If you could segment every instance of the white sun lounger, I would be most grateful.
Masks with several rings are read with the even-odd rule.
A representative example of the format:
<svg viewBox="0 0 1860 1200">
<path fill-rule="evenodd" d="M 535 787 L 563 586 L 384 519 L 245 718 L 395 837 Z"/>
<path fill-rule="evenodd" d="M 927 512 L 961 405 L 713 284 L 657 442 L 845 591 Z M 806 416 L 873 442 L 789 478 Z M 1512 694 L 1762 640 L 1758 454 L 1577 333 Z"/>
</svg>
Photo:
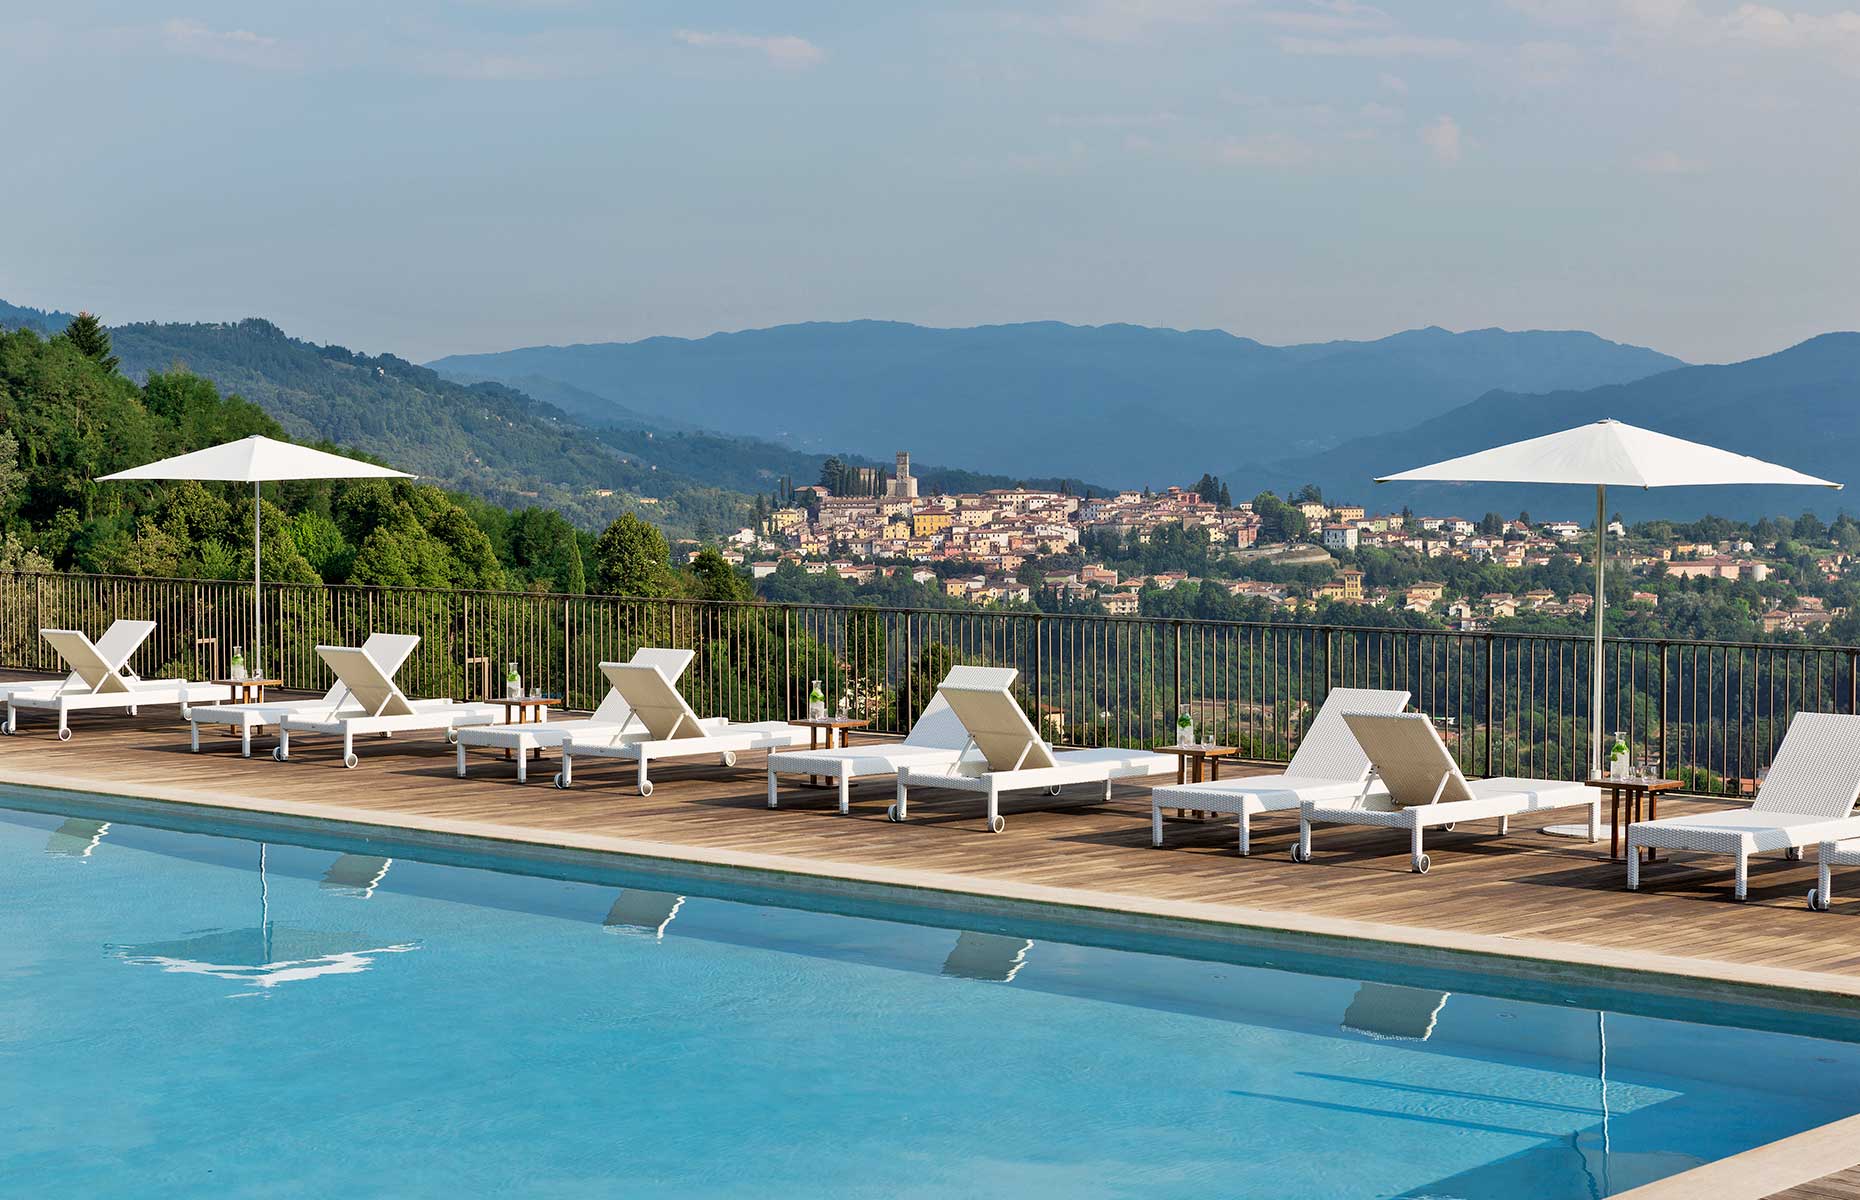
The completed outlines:
<svg viewBox="0 0 1860 1200">
<path fill-rule="evenodd" d="M 1239 854 L 1250 855 L 1250 818 L 1263 812 L 1296 810 L 1303 802 L 1349 801 L 1361 794 L 1370 770 L 1370 761 L 1343 720 L 1343 712 L 1399 713 L 1406 707 L 1411 695 L 1407 690 L 1331 689 L 1283 773 L 1152 788 L 1152 845 L 1163 845 L 1163 810 L 1173 808 L 1233 814 L 1237 817 Z"/>
<path fill-rule="evenodd" d="M 559 747 L 572 735 L 594 735 L 611 731 L 625 740 L 641 740 L 647 735 L 643 727 L 628 728 L 633 709 L 617 689 L 611 688 L 589 718 L 539 723 L 479 726 L 458 730 L 455 773 L 462 778 L 467 774 L 467 748 L 501 749 L 515 752 L 517 783 L 526 783 L 528 761 L 533 751 Z M 658 664 L 671 681 L 679 680 L 695 654 L 687 649 L 641 648 L 635 651 L 630 664 Z"/>
<path fill-rule="evenodd" d="M 1638 889 L 1642 847 L 1730 856 L 1735 860 L 1735 899 L 1746 899 L 1748 859 L 1756 853 L 1781 850 L 1791 859 L 1800 859 L 1806 846 L 1860 836 L 1860 819 L 1852 815 L 1860 789 L 1860 716 L 1799 712 L 1793 719 L 1751 806 L 1633 823 L 1627 831 L 1628 889 Z"/>
<path fill-rule="evenodd" d="M 571 735 L 561 743 L 561 768 L 554 778 L 555 787 L 570 787 L 575 757 L 617 758 L 637 763 L 637 790 L 644 797 L 654 792 L 648 769 L 651 759 L 716 754 L 724 766 L 733 766 L 740 751 L 787 749 L 808 738 L 806 729 L 783 722 L 732 723 L 722 719 L 700 720 L 660 666 L 653 663 L 601 663 L 603 675 L 632 709 L 631 720 L 623 727 Z"/>
<path fill-rule="evenodd" d="M 797 750 L 771 754 L 768 759 L 768 808 L 777 808 L 777 775 L 782 774 L 820 776 L 836 780 L 840 814 L 849 813 L 849 788 L 851 779 L 876 776 L 893 777 L 903 766 L 924 767 L 950 766 L 961 760 L 969 744 L 968 732 L 939 691 L 901 742 L 868 744 L 846 748 Z M 941 686 L 1010 687 L 1019 672 L 1015 669 L 956 665 Z"/>
<path fill-rule="evenodd" d="M 254 732 L 279 723 L 284 717 L 295 714 L 325 712 L 341 706 L 349 693 L 339 678 L 321 698 L 261 701 L 256 703 L 197 706 L 190 711 L 190 748 L 195 753 L 201 752 L 201 727 L 225 726 L 239 730 L 242 757 L 251 757 L 251 742 Z M 391 678 L 421 641 L 420 636 L 375 632 L 362 645 Z"/>
<path fill-rule="evenodd" d="M 490 705 L 460 703 L 448 700 L 410 701 L 365 648 L 318 645 L 316 651 L 348 691 L 342 702 L 325 709 L 289 714 L 278 723 L 280 741 L 272 756 L 278 761 L 288 761 L 292 737 L 310 733 L 341 737 L 343 766 L 353 769 L 358 762 L 353 743 L 356 735 L 443 731 L 450 737 L 459 726 L 494 723 L 502 719 L 503 711 Z"/>
<path fill-rule="evenodd" d="M 1426 714 L 1344 713 L 1344 721 L 1369 758 L 1385 791 L 1367 790 L 1352 803 L 1305 802 L 1300 805 L 1300 835 L 1292 855 L 1295 861 L 1308 862 L 1311 857 L 1311 827 L 1316 824 L 1366 825 L 1405 829 L 1411 835 L 1411 870 L 1425 875 L 1432 863 L 1423 849 L 1423 831 L 1431 826 L 1450 830 L 1460 822 L 1497 818 L 1501 835 L 1507 833 L 1511 816 L 1582 806 L 1589 808 L 1589 841 L 1599 838 L 1601 792 L 1580 783 L 1511 777 L 1467 781 Z"/>
<path fill-rule="evenodd" d="M 154 621 L 116 621 L 96 644 L 79 630 L 41 629 L 40 633 L 71 670 L 65 680 L 11 688 L 6 693 L 7 715 L 2 730 L 7 734 L 16 733 L 19 710 L 56 711 L 58 740 L 70 740 L 69 713 L 74 711 L 120 709 L 134 716 L 145 705 L 179 705 L 185 719 L 192 704 L 230 699 L 228 687 L 179 679 L 143 680 L 127 667 L 128 661 L 155 628 Z"/>
<path fill-rule="evenodd" d="M 914 786 L 950 789 L 984 796 L 988 829 L 999 833 L 1006 823 L 999 811 L 999 796 L 1005 792 L 1042 789 L 1055 796 L 1067 784 L 1102 783 L 1105 800 L 1110 798 L 1114 779 L 1144 777 L 1173 770 L 1173 759 L 1153 752 L 1111 748 L 1056 751 L 1040 736 L 1005 684 L 974 686 L 946 683 L 938 689 L 967 731 L 969 742 L 980 756 L 944 766 L 904 766 L 897 773 L 896 801 L 886 813 L 894 823 L 908 819 L 908 789 Z"/>
<path fill-rule="evenodd" d="M 93 643 L 94 649 L 103 660 L 117 668 L 125 679 L 133 681 L 137 676 L 127 665 L 130 659 L 157 627 L 154 621 L 116 619 Z M 68 670 L 64 680 L 43 679 L 16 681 L 0 685 L 0 697 L 18 693 L 47 693 L 59 690 L 89 690 L 90 686 L 78 671 Z"/>
</svg>

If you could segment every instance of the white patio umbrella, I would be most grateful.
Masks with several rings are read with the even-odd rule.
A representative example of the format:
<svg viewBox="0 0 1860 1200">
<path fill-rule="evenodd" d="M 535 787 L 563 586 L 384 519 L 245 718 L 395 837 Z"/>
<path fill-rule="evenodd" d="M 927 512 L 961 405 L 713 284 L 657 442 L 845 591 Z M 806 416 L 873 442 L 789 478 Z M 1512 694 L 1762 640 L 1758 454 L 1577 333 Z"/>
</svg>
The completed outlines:
<svg viewBox="0 0 1860 1200">
<path fill-rule="evenodd" d="M 254 503 L 253 667 L 257 668 L 259 651 L 263 646 L 260 555 L 261 512 L 260 487 L 266 481 L 355 478 L 415 478 L 409 473 L 256 435 L 232 442 L 176 456 L 98 478 L 104 481 L 182 480 L 244 482 L 252 483 Z"/>
<path fill-rule="evenodd" d="M 1607 520 L 1606 491 L 1610 485 L 1643 488 L 1708 485 L 1801 485 L 1840 489 L 1843 485 L 1763 461 L 1612 420 L 1605 420 L 1378 478 L 1375 482 L 1492 482 L 1593 485 L 1596 490 L 1596 535 L 1593 639 L 1591 772 L 1600 772 L 1602 744 L 1604 557 Z"/>
</svg>

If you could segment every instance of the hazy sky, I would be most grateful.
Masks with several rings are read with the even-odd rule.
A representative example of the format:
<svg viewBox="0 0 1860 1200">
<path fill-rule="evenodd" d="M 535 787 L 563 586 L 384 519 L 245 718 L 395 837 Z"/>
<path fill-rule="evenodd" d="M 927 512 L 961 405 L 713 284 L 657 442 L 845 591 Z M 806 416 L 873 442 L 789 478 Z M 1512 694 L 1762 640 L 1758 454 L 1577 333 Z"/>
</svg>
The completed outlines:
<svg viewBox="0 0 1860 1200">
<path fill-rule="evenodd" d="M 1860 11 L 1822 0 L 1531 0 L 1364 4 L 1348 0 L 793 0 L 781 4 L 566 0 L 0 2 L 0 71 L 8 112 L 0 161 L 0 299 L 101 313 L 107 320 L 272 318 L 296 335 L 420 359 L 456 352 L 867 316 L 950 325 L 1041 319 L 1219 328 L 1276 342 L 1377 336 L 1412 326 L 1584 328 L 1705 362 L 1748 357 L 1860 319 Z"/>
</svg>

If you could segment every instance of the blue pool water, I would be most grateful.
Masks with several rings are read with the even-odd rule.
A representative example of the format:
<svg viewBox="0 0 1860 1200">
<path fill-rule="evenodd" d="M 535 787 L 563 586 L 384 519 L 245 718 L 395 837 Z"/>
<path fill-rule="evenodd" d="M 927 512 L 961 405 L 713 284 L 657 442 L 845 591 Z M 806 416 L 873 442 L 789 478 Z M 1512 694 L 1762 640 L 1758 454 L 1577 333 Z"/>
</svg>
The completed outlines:
<svg viewBox="0 0 1860 1200">
<path fill-rule="evenodd" d="M 0 1192 L 37 1195 L 443 1196 L 1194 1197 L 1600 1197 L 1860 1110 L 1860 1051 L 1831 1019 L 1745 1012 L 1768 1032 L 1722 1024 L 1730 1010 L 1560 992 L 1543 985 L 1201 944 L 1186 958 L 1136 936 L 754 892 L 750 885 L 560 867 L 548 878 L 443 849 L 412 850 L 299 833 L 265 844 L 176 816 L 15 796 L 0 824 Z"/>
</svg>

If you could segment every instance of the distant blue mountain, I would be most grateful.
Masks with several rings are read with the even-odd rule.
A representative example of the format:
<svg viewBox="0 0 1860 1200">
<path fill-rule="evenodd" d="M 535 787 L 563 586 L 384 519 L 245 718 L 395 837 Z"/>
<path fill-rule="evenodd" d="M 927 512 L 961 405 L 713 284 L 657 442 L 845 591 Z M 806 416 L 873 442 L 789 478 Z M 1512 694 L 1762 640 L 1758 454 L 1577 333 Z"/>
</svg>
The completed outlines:
<svg viewBox="0 0 1860 1200">
<path fill-rule="evenodd" d="M 880 457 L 906 447 L 923 458 L 1011 474 L 1068 474 L 1120 485 L 1179 483 L 1236 460 L 1261 462 L 1320 451 L 1356 436 L 1402 430 L 1497 388 L 1538 391 L 1626 382 L 1684 364 L 1669 356 L 1580 332 L 1418 329 L 1374 341 L 1276 347 L 1216 330 L 1182 331 L 1125 325 L 1082 327 L 1050 322 L 946 330 L 877 321 L 791 325 L 704 337 L 525 349 L 445 358 L 429 365 L 452 380 L 505 382 L 544 396 L 586 422 L 623 424 L 643 418 L 775 439 L 798 448 L 849 450 Z"/>
<path fill-rule="evenodd" d="M 46 334 L 53 334 L 63 331 L 74 318 L 76 314 L 18 306 L 0 299 L 0 329 L 30 328 Z"/>
<path fill-rule="evenodd" d="M 1514 485 L 1372 484 L 1372 478 L 1606 417 L 1777 462 L 1832 481 L 1860 486 L 1860 332 L 1825 334 L 1775 354 L 1728 365 L 1684 367 L 1620 385 L 1532 394 L 1497 390 L 1407 430 L 1354 440 L 1324 452 L 1271 464 L 1238 468 L 1235 476 L 1282 488 L 1314 481 L 1329 495 L 1391 510 L 1410 503 L 1417 511 L 1478 517 L 1488 510 L 1510 514 L 1525 508 L 1538 518 L 1592 519 L 1593 493 L 1579 488 Z M 1748 518 L 1780 513 L 1860 511 L 1860 496 L 1822 489 L 1715 487 L 1610 491 L 1609 506 L 1630 518 L 1690 517 L 1706 513 Z"/>
</svg>

